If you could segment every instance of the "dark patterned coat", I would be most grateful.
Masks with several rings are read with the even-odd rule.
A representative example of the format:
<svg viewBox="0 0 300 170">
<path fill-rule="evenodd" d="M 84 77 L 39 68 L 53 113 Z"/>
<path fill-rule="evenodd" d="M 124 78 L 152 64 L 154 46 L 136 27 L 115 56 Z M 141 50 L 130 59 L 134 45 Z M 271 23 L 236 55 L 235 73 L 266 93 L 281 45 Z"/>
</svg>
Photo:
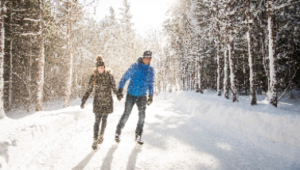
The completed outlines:
<svg viewBox="0 0 300 170">
<path fill-rule="evenodd" d="M 91 93 L 94 92 L 93 111 L 96 115 L 105 115 L 109 114 L 113 112 L 113 103 L 112 92 L 117 93 L 117 91 L 114 77 L 107 71 L 105 71 L 105 72 L 101 74 L 97 72 L 98 73 L 95 72 L 91 77 L 89 81 L 88 89 L 82 99 L 82 104 L 86 104 L 85 103 Z M 96 81 L 94 81 L 94 78 L 96 74 Z"/>
</svg>

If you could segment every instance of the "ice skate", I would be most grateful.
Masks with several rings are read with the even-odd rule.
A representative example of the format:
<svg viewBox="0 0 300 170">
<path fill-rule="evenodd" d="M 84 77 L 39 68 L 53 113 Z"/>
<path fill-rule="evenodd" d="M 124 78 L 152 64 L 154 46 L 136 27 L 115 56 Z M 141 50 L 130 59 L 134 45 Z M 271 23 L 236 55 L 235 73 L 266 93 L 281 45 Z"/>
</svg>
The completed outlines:
<svg viewBox="0 0 300 170">
<path fill-rule="evenodd" d="M 144 143 L 141 137 L 141 135 L 136 135 L 135 138 L 135 140 L 138 144 L 143 145 Z"/>
<path fill-rule="evenodd" d="M 97 146 L 98 140 L 94 138 L 92 146 L 92 149 L 95 150 L 97 149 Z"/>
<path fill-rule="evenodd" d="M 120 136 L 119 134 L 115 134 L 115 141 L 118 143 L 121 141 Z"/>
<path fill-rule="evenodd" d="M 104 137 L 104 134 L 103 134 L 99 136 L 98 140 L 98 144 L 102 144 L 104 139 L 103 135 Z"/>
</svg>

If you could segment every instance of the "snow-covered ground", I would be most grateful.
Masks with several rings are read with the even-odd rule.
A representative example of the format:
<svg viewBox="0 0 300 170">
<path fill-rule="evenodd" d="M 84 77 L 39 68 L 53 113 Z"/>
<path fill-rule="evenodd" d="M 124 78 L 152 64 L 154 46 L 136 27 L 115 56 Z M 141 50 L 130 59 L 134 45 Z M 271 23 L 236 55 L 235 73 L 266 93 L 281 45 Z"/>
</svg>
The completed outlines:
<svg viewBox="0 0 300 170">
<path fill-rule="evenodd" d="M 79 101 L 73 101 L 70 107 L 63 109 L 55 105 L 42 112 L 27 114 L 9 113 L 11 118 L 0 119 L 0 169 L 53 170 L 60 170 L 101 169 L 105 170 L 138 169 L 185 169 L 230 170 L 234 169 L 289 170 L 300 170 L 300 102 L 286 99 L 279 103 L 278 109 L 268 105 L 263 96 L 258 96 L 259 101 L 257 106 L 250 106 L 250 97 L 240 96 L 238 104 L 210 93 L 201 94 L 193 92 L 177 92 L 160 94 L 154 97 L 154 102 L 151 106 L 147 107 L 143 138 L 146 143 L 142 146 L 136 145 L 134 141 L 134 133 L 138 117 L 137 109 L 135 106 L 122 134 L 122 141 L 117 145 L 114 140 L 114 134 L 116 127 L 124 108 L 124 100 L 114 102 L 115 110 L 113 114 L 109 115 L 104 141 L 96 151 L 91 150 L 93 131 L 94 116 L 90 99 L 84 110 L 79 109 Z"/>
</svg>

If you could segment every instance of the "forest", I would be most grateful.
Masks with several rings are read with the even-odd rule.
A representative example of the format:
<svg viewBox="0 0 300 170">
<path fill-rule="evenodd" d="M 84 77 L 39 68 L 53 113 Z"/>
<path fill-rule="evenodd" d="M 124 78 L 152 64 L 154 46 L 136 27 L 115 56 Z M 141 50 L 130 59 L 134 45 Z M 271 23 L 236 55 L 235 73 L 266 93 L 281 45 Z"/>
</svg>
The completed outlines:
<svg viewBox="0 0 300 170">
<path fill-rule="evenodd" d="M 207 0 L 185 1 L 181 0 L 169 12 L 170 17 L 165 23 L 166 32 L 169 36 L 170 40 L 170 47 L 180 59 L 181 69 L 181 79 L 184 90 L 193 90 L 196 88 L 198 92 L 203 92 L 203 89 L 211 89 L 217 91 L 217 95 L 221 96 L 222 91 L 227 99 L 231 91 L 233 102 L 238 101 L 238 95 L 251 95 L 251 105 L 257 105 L 256 94 L 265 94 L 271 104 L 276 107 L 278 102 L 288 91 L 291 98 L 299 97 L 299 79 L 300 75 L 299 70 L 300 65 L 299 48 L 300 37 L 299 18 L 300 1 L 282 0 L 217 0 L 205 1 Z"/>
<path fill-rule="evenodd" d="M 178 0 L 170 8 L 166 14 L 168 18 L 163 24 L 163 30 L 157 30 L 149 31 L 146 37 L 137 34 L 133 28 L 132 17 L 129 0 L 123 0 L 123 7 L 119 9 L 110 8 L 110 12 L 104 18 L 97 20 L 95 15 L 97 0 L 84 1 L 76 0 L 0 0 L 1 5 L 0 28 L 0 85 L 1 89 L 0 118 L 4 117 L 6 112 L 16 109 L 30 111 L 42 111 L 47 104 L 54 101 L 60 101 L 64 107 L 68 107 L 71 100 L 82 98 L 86 90 L 89 78 L 95 66 L 95 57 L 99 54 L 103 55 L 106 65 L 111 68 L 117 83 L 127 68 L 139 58 L 145 50 L 151 50 L 153 54 L 152 65 L 155 71 L 155 92 L 194 91 L 201 95 L 205 90 L 214 92 L 218 96 L 238 102 L 238 96 L 245 95 L 251 97 L 251 105 L 257 105 L 256 95 L 265 95 L 271 105 L 276 107 L 282 96 L 288 96 L 292 99 L 300 98 L 300 0 Z"/>
</svg>

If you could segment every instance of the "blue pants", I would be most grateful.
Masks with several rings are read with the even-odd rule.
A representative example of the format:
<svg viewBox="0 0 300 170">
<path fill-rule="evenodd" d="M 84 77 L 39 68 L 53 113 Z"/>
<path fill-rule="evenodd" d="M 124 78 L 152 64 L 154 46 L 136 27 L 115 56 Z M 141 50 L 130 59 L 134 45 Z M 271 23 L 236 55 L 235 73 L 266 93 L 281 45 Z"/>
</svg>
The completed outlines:
<svg viewBox="0 0 300 170">
<path fill-rule="evenodd" d="M 117 126 L 116 134 L 121 134 L 121 131 L 124 127 L 131 113 L 133 107 L 136 102 L 138 109 L 139 113 L 139 117 L 135 133 L 137 134 L 135 135 L 142 135 L 144 123 L 145 117 L 145 112 L 146 108 L 147 98 L 146 96 L 137 97 L 127 94 L 125 104 L 125 110 Z"/>
</svg>

